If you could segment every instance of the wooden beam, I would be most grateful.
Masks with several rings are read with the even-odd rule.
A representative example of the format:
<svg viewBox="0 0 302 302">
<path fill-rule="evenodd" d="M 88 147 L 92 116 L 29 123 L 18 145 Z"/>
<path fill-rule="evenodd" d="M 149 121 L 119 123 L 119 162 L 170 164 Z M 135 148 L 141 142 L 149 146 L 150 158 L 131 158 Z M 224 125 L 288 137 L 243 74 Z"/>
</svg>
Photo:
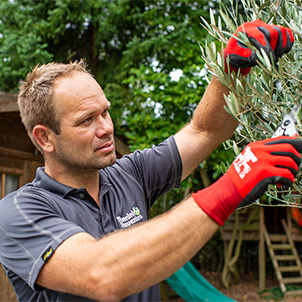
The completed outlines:
<svg viewBox="0 0 302 302">
<path fill-rule="evenodd" d="M 0 113 L 3 112 L 16 112 L 18 111 L 17 98 L 18 94 L 16 93 L 12 93 L 0 92 Z"/>
<path fill-rule="evenodd" d="M 113 138 L 115 139 L 115 143 L 116 151 L 122 156 L 126 154 L 129 154 L 130 152 L 130 151 L 127 145 L 122 142 L 121 139 L 120 139 L 116 136 Z"/>
<path fill-rule="evenodd" d="M 44 161 L 42 156 L 43 155 L 37 154 L 38 155 L 30 153 L 17 150 L 0 147 L 0 156 L 7 157 L 15 158 L 32 161 L 42 162 Z"/>
</svg>

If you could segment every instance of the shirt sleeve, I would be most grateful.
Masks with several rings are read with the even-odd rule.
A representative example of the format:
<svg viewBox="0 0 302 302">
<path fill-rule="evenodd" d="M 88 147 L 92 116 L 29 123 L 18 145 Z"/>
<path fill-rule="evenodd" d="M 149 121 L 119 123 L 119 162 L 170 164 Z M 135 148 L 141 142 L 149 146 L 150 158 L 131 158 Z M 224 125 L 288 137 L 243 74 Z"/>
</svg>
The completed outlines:
<svg viewBox="0 0 302 302">
<path fill-rule="evenodd" d="M 131 154 L 123 157 L 118 164 L 136 179 L 143 189 L 147 200 L 149 200 L 149 206 L 151 206 L 161 195 L 174 188 L 180 187 L 182 172 L 182 161 L 173 135 L 171 137 L 166 140 L 157 146 L 153 146 L 150 148 L 140 151 L 138 150 Z"/>
<path fill-rule="evenodd" d="M 51 206 L 43 196 L 38 194 L 34 194 L 24 187 L 15 192 L 8 195 L 0 201 L 0 253 L 1 257 L 0 261 L 6 269 L 11 270 L 19 276 L 33 289 L 35 284 L 36 279 L 44 263 L 49 259 L 60 244 L 69 237 L 84 230 L 80 227 L 66 220 L 54 211 Z"/>
</svg>

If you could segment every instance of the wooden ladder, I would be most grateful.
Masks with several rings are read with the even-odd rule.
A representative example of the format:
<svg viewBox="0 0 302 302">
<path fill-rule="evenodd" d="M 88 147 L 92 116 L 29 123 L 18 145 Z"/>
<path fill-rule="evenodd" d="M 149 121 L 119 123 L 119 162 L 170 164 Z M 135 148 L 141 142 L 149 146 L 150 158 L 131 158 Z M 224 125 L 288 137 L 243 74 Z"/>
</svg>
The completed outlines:
<svg viewBox="0 0 302 302">
<path fill-rule="evenodd" d="M 293 291 L 289 293 L 286 288 L 286 284 L 302 284 L 302 268 L 300 258 L 298 253 L 296 249 L 289 230 L 287 225 L 284 219 L 282 219 L 282 224 L 285 230 L 285 234 L 269 234 L 265 226 L 264 227 L 264 233 L 266 242 L 275 272 L 278 281 L 282 292 L 285 293 L 290 294 L 295 293 L 300 295 L 302 291 Z"/>
</svg>

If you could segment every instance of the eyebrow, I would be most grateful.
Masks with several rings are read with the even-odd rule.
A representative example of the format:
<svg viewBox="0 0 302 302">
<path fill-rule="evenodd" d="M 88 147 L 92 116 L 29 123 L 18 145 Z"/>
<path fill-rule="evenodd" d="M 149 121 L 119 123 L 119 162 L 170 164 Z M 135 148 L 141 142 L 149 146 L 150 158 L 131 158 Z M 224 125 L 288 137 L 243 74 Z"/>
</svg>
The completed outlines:
<svg viewBox="0 0 302 302">
<path fill-rule="evenodd" d="M 80 121 L 81 123 L 81 121 L 86 119 L 86 118 L 91 116 L 95 114 L 95 113 L 99 111 L 97 110 L 93 110 L 91 111 L 85 112 L 76 119 L 78 124 Z M 102 111 L 109 110 L 111 106 L 111 105 L 112 104 L 108 101 L 104 110 Z"/>
</svg>

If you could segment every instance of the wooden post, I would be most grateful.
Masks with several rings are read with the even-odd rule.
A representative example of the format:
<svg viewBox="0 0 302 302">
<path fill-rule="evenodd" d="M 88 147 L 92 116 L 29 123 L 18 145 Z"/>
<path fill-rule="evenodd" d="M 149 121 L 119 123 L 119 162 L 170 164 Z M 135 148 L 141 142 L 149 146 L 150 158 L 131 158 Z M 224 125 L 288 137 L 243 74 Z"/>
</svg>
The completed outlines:
<svg viewBox="0 0 302 302">
<path fill-rule="evenodd" d="M 288 207 L 286 209 L 286 215 L 287 225 L 290 232 L 291 234 L 292 232 L 292 226 L 291 213 L 291 209 L 292 208 Z"/>
<path fill-rule="evenodd" d="M 266 285 L 266 255 L 265 250 L 264 231 L 265 218 L 264 215 L 264 209 L 261 205 L 260 212 L 259 231 L 259 242 L 258 249 L 259 265 L 259 290 L 261 291 L 265 289 Z"/>
</svg>

